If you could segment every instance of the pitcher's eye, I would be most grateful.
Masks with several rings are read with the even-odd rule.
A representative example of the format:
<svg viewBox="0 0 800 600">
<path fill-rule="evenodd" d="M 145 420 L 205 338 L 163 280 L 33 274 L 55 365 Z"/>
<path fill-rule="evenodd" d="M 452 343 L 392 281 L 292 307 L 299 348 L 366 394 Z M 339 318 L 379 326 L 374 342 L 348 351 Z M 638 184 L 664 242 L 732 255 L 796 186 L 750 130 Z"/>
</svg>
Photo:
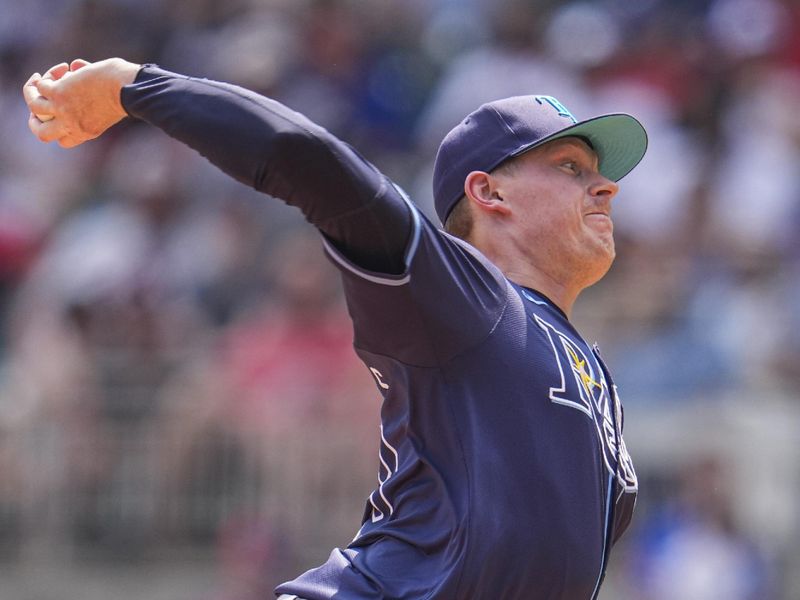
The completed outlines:
<svg viewBox="0 0 800 600">
<path fill-rule="evenodd" d="M 566 168 L 574 174 L 579 174 L 579 168 L 576 162 L 574 161 L 566 161 L 562 163 L 562 167 Z"/>
</svg>

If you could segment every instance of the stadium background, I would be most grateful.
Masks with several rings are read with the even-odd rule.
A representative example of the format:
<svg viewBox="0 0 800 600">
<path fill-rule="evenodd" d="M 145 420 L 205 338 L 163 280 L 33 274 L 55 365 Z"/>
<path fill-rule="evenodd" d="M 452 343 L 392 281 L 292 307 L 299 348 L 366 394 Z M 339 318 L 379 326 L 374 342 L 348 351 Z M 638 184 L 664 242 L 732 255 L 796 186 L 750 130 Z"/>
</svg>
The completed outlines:
<svg viewBox="0 0 800 600">
<path fill-rule="evenodd" d="M 0 0 L 0 545 L 0 600 L 251 600 L 267 598 L 273 584 L 324 560 L 331 546 L 349 542 L 377 467 L 377 393 L 349 350 L 351 334 L 334 273 L 298 213 L 227 180 L 190 151 L 138 123 L 124 123 L 101 139 L 72 151 L 41 145 L 28 134 L 20 87 L 30 73 L 65 59 L 118 56 L 196 75 L 236 82 L 283 100 L 350 142 L 405 188 L 430 215 L 432 158 L 442 134 L 483 100 L 519 93 L 546 93 L 559 97 L 579 118 L 601 110 L 625 110 L 639 116 L 649 130 L 652 147 L 639 169 L 625 179 L 614 210 L 620 257 L 608 277 L 579 300 L 575 320 L 590 340 L 598 339 L 626 401 L 626 435 L 643 489 L 633 527 L 618 546 L 602 598 L 622 600 L 790 599 L 800 597 L 798 514 L 800 483 L 800 168 L 800 2 L 793 0 L 601 0 L 590 2 L 498 0 L 227 0 Z"/>
</svg>

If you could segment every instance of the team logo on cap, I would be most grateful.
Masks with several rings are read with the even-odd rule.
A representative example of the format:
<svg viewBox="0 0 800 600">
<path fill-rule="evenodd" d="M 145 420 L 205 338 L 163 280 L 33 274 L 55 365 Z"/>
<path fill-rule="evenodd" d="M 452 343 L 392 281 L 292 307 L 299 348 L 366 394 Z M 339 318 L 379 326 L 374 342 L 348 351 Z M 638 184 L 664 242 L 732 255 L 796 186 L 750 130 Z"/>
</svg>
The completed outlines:
<svg viewBox="0 0 800 600">
<path fill-rule="evenodd" d="M 577 123 L 577 119 L 571 114 L 569 110 L 554 97 L 545 95 L 538 95 L 533 98 L 541 105 L 548 104 L 557 111 L 558 115 L 564 117 L 569 118 L 573 123 Z"/>
</svg>

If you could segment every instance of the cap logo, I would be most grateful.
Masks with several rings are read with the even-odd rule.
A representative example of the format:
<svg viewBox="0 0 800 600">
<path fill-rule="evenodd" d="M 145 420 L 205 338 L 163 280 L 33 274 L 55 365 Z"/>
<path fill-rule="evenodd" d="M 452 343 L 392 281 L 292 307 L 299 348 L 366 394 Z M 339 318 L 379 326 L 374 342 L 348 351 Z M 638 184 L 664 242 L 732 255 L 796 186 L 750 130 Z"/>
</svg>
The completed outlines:
<svg viewBox="0 0 800 600">
<path fill-rule="evenodd" d="M 577 119 L 571 114 L 569 110 L 554 97 L 545 95 L 538 95 L 533 98 L 541 105 L 548 104 L 557 111 L 559 116 L 569 118 L 573 123 L 577 123 Z"/>
</svg>

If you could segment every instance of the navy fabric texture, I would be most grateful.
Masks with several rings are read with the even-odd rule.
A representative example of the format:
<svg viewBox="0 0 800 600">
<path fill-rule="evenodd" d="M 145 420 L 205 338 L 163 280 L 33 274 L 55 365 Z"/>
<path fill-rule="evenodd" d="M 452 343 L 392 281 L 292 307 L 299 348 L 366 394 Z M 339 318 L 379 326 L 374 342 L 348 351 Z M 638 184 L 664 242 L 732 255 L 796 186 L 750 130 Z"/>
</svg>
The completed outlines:
<svg viewBox="0 0 800 600">
<path fill-rule="evenodd" d="M 318 228 L 342 250 L 367 268 L 393 274 L 403 269 L 402 257 L 411 228 L 411 216 L 405 203 L 384 198 L 391 186 L 383 175 L 352 148 L 300 114 L 270 99 L 233 85 L 171 73 L 154 65 L 146 65 L 139 73 L 134 83 L 123 88 L 121 95 L 123 106 L 130 116 L 152 124 L 197 151 L 230 176 L 247 185 L 299 208 L 307 220 Z"/>
</svg>

